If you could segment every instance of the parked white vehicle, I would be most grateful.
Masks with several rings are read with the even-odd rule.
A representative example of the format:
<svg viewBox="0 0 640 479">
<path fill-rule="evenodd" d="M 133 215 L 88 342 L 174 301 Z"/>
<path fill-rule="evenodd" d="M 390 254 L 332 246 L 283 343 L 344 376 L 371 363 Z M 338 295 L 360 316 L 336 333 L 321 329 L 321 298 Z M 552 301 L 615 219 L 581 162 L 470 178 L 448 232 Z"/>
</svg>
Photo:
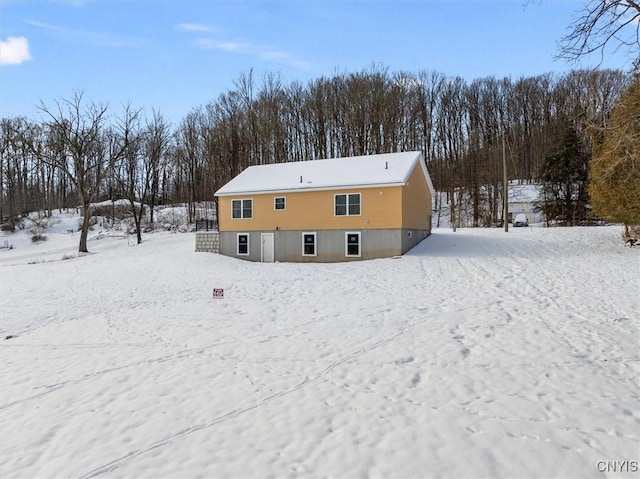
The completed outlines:
<svg viewBox="0 0 640 479">
<path fill-rule="evenodd" d="M 517 214 L 513 220 L 513 223 L 512 223 L 514 227 L 527 227 L 528 225 L 528 220 L 526 214 L 522 213 L 518 214 Z"/>
</svg>

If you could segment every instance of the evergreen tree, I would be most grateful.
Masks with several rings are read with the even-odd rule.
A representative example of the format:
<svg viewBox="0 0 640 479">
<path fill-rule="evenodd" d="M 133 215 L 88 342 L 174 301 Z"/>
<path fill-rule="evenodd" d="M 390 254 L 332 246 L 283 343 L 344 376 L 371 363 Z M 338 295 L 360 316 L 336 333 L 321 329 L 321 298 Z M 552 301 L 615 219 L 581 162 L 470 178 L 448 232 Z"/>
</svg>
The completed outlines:
<svg viewBox="0 0 640 479">
<path fill-rule="evenodd" d="M 628 234 L 630 225 L 640 225 L 640 75 L 636 75 L 628 88 L 622 95 L 614 107 L 609 123 L 602 138 L 594 147 L 594 156 L 590 166 L 590 182 L 589 191 L 594 212 L 607 220 L 624 223 Z"/>
<path fill-rule="evenodd" d="M 537 207 L 545 214 L 547 221 L 554 220 L 565 225 L 576 225 L 587 218 L 588 206 L 588 197 L 587 188 L 589 155 L 580 138 L 576 129 L 567 120 L 561 120 L 559 124 L 556 143 L 552 153 L 545 157 L 542 167 L 542 172 L 539 178 L 542 185 L 542 198 Z"/>
</svg>

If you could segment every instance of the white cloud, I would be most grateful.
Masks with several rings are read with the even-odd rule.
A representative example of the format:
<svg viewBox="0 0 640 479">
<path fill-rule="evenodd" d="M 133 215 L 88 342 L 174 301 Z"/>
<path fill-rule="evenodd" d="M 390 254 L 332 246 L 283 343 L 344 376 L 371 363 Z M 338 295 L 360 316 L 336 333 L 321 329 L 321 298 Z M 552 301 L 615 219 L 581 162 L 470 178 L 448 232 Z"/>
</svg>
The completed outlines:
<svg viewBox="0 0 640 479">
<path fill-rule="evenodd" d="M 298 59 L 293 55 L 287 52 L 275 49 L 269 46 L 252 44 L 251 43 L 239 42 L 219 41 L 207 38 L 196 39 L 196 44 L 200 47 L 206 49 L 211 49 L 220 50 L 228 52 L 234 52 L 251 55 L 258 58 L 283 65 L 287 65 L 306 70 L 311 68 L 311 62 Z"/>
<path fill-rule="evenodd" d="M 19 64 L 31 60 L 28 41 L 25 37 L 8 37 L 6 41 L 0 41 L 0 64 L 4 65 L 7 64 Z"/>
<path fill-rule="evenodd" d="M 195 44 L 202 48 L 207 49 L 212 49 L 228 51 L 247 52 L 248 54 L 251 50 L 251 46 L 247 43 L 231 42 L 226 42 L 205 38 L 197 39 Z"/>
<path fill-rule="evenodd" d="M 85 43 L 89 43 L 100 46 L 115 47 L 119 47 L 123 48 L 130 47 L 138 47 L 148 44 L 145 39 L 139 38 L 92 31 L 77 30 L 65 28 L 56 25 L 30 20 L 24 20 L 29 24 L 41 29 L 46 30 L 73 40 Z"/>
<path fill-rule="evenodd" d="M 53 31 L 62 32 L 63 30 L 61 27 L 54 25 L 27 19 L 25 22 L 31 25 L 39 28 Z"/>
<path fill-rule="evenodd" d="M 188 32 L 211 32 L 215 30 L 208 26 L 203 24 L 193 23 L 182 23 L 174 26 L 178 30 Z"/>
</svg>

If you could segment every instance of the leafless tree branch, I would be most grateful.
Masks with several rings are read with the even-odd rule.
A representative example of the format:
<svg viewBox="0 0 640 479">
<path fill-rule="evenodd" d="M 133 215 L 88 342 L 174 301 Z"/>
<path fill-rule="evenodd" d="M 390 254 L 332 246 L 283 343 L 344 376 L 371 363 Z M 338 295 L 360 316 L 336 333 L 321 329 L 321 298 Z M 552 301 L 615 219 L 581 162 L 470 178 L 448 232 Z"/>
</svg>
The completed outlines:
<svg viewBox="0 0 640 479">
<path fill-rule="evenodd" d="M 616 51 L 623 49 L 627 50 L 636 68 L 640 59 L 640 3 L 636 0 L 591 0 L 570 26 L 569 33 L 561 39 L 558 58 L 574 62 L 587 55 L 599 52 L 603 58 L 606 47 L 612 48 Z"/>
</svg>

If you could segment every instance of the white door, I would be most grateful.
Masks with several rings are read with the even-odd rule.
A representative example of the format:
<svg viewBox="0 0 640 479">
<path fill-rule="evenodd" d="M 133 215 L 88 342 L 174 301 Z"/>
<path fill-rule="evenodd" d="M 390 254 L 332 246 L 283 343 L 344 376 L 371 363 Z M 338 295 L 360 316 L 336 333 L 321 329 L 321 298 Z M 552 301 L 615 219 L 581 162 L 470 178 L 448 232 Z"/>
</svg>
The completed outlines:
<svg viewBox="0 0 640 479">
<path fill-rule="evenodd" d="M 261 250 L 261 257 L 263 262 L 274 262 L 274 233 L 261 233 L 261 240 L 262 245 Z"/>
</svg>

